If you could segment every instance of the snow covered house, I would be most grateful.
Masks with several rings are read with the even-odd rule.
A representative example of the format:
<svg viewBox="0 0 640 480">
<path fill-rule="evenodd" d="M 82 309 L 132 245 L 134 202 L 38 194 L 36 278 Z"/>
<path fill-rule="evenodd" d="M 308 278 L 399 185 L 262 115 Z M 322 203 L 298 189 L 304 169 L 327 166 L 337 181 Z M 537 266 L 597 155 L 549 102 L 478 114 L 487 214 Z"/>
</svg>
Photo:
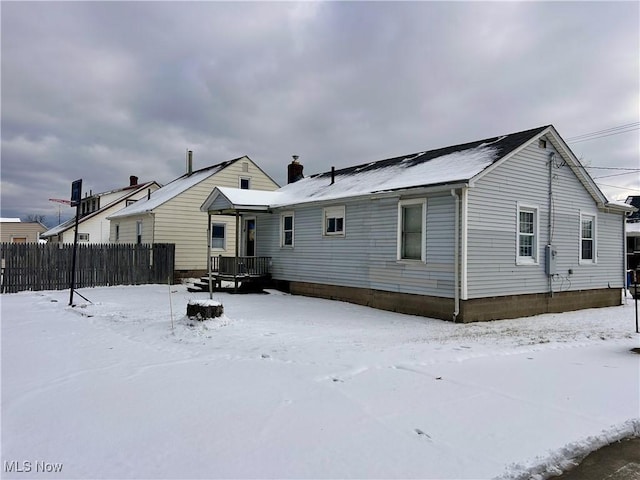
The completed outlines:
<svg viewBox="0 0 640 480">
<path fill-rule="evenodd" d="M 273 280 L 292 293 L 343 300 L 389 310 L 463 322 L 507 318 L 620 304 L 625 277 L 624 215 L 633 208 L 625 204 L 608 201 L 552 125 L 520 132 L 370 163 L 302 178 L 273 192 L 244 192 L 234 188 L 215 187 L 200 209 L 212 216 L 236 214 L 255 222 L 255 255 L 268 258 Z M 295 160 L 290 167 L 300 168 Z"/>
<path fill-rule="evenodd" d="M 110 229 L 108 216 L 137 201 L 148 196 L 152 192 L 161 187 L 155 180 L 139 184 L 138 177 L 131 175 L 129 181 L 129 185 L 121 188 L 95 194 L 91 192 L 81 199 L 79 212 L 80 216 L 78 223 L 78 241 L 84 243 L 98 244 L 109 243 Z M 75 210 L 72 218 L 48 230 L 41 237 L 53 243 L 73 243 L 75 231 Z"/>
<path fill-rule="evenodd" d="M 188 157 L 186 173 L 165 185 L 146 198 L 110 216 L 111 224 L 111 243 L 175 243 L 175 271 L 177 277 L 190 277 L 203 275 L 207 270 L 207 256 L 208 242 L 207 237 L 211 234 L 211 245 L 214 252 L 220 255 L 233 255 L 235 248 L 235 217 L 218 217 L 208 226 L 207 222 L 208 218 L 207 214 L 200 211 L 200 206 L 215 186 L 238 187 L 239 191 L 254 190 L 275 190 L 280 186 L 247 156 L 245 156 L 194 171 L 192 167 L 192 158 Z M 249 236 L 253 227 L 249 225 Z"/>
</svg>

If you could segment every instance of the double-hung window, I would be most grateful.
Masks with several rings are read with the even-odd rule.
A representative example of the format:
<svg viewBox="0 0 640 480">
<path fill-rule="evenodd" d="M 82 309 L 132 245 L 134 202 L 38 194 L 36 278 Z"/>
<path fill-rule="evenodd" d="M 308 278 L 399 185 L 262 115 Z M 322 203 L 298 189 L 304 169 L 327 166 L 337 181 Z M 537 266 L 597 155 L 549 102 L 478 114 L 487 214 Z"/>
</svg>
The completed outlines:
<svg viewBox="0 0 640 480">
<path fill-rule="evenodd" d="M 226 227 L 226 223 L 212 223 L 211 228 L 211 236 L 212 234 L 211 243 L 211 248 L 215 250 L 225 250 Z"/>
<path fill-rule="evenodd" d="M 517 245 L 516 264 L 538 264 L 538 208 L 535 206 L 530 206 L 518 204 L 517 209 L 517 222 L 518 226 L 517 239 Z"/>
<path fill-rule="evenodd" d="M 403 260 L 413 260 L 426 261 L 426 199 L 414 199 L 400 201 L 398 211 L 398 259 Z"/>
<path fill-rule="evenodd" d="M 281 247 L 294 247 L 294 213 L 283 213 L 281 216 Z"/>
<path fill-rule="evenodd" d="M 330 207 L 324 208 L 323 212 L 324 236 L 345 236 L 345 206 L 338 206 L 336 207 Z"/>
<path fill-rule="evenodd" d="M 581 214 L 580 217 L 580 263 L 596 263 L 596 219 L 595 215 Z"/>
</svg>

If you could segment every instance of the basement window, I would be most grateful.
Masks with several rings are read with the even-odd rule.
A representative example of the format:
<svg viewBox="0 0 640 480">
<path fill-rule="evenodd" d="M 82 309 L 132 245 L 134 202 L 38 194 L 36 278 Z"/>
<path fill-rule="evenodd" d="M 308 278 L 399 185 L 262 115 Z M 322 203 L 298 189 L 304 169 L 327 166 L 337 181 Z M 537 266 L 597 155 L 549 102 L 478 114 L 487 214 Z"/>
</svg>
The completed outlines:
<svg viewBox="0 0 640 480">
<path fill-rule="evenodd" d="M 89 242 L 89 233 L 78 233 L 78 241 L 81 242 Z"/>
</svg>

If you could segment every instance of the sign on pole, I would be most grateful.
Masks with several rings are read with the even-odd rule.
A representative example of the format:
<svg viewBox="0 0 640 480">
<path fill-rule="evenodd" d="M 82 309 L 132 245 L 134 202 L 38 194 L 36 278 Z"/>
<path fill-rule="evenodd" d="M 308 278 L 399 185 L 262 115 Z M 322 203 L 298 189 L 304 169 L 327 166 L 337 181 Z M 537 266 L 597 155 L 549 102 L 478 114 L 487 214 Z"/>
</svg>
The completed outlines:
<svg viewBox="0 0 640 480">
<path fill-rule="evenodd" d="M 78 228 L 81 196 L 82 192 L 82 179 L 72 182 L 71 195 L 71 206 L 76 206 L 74 241 L 73 253 L 71 270 L 70 293 L 70 298 L 69 305 L 73 307 L 73 298 L 75 286 L 76 263 L 78 236 Z"/>
</svg>

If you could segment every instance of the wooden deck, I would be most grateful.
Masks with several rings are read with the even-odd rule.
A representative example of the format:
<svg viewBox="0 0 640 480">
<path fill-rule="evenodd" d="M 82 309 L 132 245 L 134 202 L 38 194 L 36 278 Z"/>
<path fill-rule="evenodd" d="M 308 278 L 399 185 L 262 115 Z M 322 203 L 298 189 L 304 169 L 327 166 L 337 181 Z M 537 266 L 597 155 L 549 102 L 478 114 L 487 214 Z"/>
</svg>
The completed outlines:
<svg viewBox="0 0 640 480">
<path fill-rule="evenodd" d="M 268 279 L 271 275 L 271 257 L 229 257 L 217 256 L 211 258 L 211 272 L 210 272 L 212 288 L 215 290 L 222 290 L 222 281 L 234 282 L 234 291 L 238 289 L 239 283 L 256 282 Z"/>
</svg>

